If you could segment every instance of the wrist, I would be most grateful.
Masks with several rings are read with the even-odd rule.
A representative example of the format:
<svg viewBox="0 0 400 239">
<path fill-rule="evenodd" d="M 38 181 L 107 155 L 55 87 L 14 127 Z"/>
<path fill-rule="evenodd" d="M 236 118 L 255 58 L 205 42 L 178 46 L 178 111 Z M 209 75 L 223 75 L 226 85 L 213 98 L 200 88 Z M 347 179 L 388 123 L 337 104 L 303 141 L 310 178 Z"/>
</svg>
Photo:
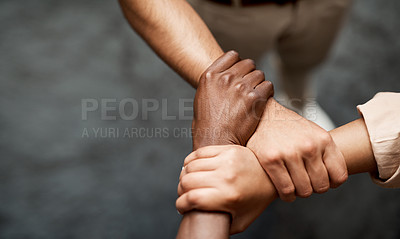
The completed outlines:
<svg viewBox="0 0 400 239">
<path fill-rule="evenodd" d="M 295 121 L 303 119 L 300 115 L 293 111 L 285 107 L 280 104 L 272 97 L 270 97 L 267 102 L 262 116 L 259 125 L 259 127 L 268 127 L 268 125 L 278 122 L 287 121 Z"/>
<path fill-rule="evenodd" d="M 234 144 L 232 141 L 223 139 L 209 138 L 197 139 L 197 141 L 194 137 L 193 142 L 193 150 L 196 150 L 203 147 L 214 145 L 227 145 Z"/>
<path fill-rule="evenodd" d="M 193 150 L 197 150 L 199 148 L 214 145 L 224 145 L 235 144 L 235 142 L 232 138 L 232 136 L 225 130 L 220 129 L 222 128 L 216 127 L 202 127 L 198 125 L 196 125 L 195 121 L 193 121 L 192 126 L 192 132 Z"/>
</svg>

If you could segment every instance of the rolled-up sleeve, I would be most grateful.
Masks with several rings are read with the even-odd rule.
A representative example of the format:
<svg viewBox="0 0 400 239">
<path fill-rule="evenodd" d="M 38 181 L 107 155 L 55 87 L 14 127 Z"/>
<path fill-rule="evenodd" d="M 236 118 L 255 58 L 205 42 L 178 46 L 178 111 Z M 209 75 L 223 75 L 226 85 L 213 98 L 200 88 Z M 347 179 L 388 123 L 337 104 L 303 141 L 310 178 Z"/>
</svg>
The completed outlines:
<svg viewBox="0 0 400 239">
<path fill-rule="evenodd" d="M 373 181 L 380 186 L 387 188 L 400 188 L 400 107 L 400 93 L 393 93 L 386 92 L 376 94 L 373 99 L 362 105 L 356 106 L 360 114 L 364 119 L 369 135 L 378 170 L 378 174 L 371 174 Z"/>
</svg>

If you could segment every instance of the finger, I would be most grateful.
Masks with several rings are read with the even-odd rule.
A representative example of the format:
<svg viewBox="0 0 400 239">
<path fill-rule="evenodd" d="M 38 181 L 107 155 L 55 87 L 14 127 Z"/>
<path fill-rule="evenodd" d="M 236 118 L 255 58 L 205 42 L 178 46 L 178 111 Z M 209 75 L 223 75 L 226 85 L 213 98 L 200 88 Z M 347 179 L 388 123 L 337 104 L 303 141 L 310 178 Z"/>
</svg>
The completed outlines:
<svg viewBox="0 0 400 239">
<path fill-rule="evenodd" d="M 254 101 L 252 107 L 252 112 L 256 118 L 260 120 L 265 109 L 265 107 L 269 98 L 269 97 L 273 96 L 274 92 L 272 83 L 268 81 L 264 81 L 259 84 L 256 87 L 251 93 L 255 92 L 257 100 Z"/>
<path fill-rule="evenodd" d="M 259 70 L 256 70 L 252 71 L 243 77 L 243 80 L 250 85 L 252 89 L 257 88 L 255 87 L 264 81 L 265 81 L 265 76 L 263 72 Z"/>
<path fill-rule="evenodd" d="M 225 53 L 212 63 L 208 69 L 206 70 L 209 72 L 222 72 L 228 69 L 240 60 L 239 55 L 236 51 L 235 51 L 232 50 Z"/>
<path fill-rule="evenodd" d="M 288 172 L 286 167 L 283 162 L 279 160 L 266 168 L 268 170 L 266 170 L 278 192 L 280 198 L 284 201 L 288 202 L 292 202 L 296 199 L 295 192 L 295 188 L 291 178 Z"/>
<path fill-rule="evenodd" d="M 182 177 L 187 174 L 190 173 L 201 171 L 210 171 L 215 170 L 218 166 L 220 162 L 213 157 L 214 158 L 201 158 L 190 162 L 190 163 L 183 167 L 179 178 L 181 180 Z"/>
<path fill-rule="evenodd" d="M 330 181 L 330 185 L 332 188 L 336 188 L 342 184 L 346 181 L 348 177 L 347 168 L 344 158 L 342 154 L 334 143 L 330 143 L 326 148 L 324 152 L 323 159 L 326 169 L 327 169 Z"/>
<path fill-rule="evenodd" d="M 226 211 L 222 205 L 222 200 L 221 195 L 217 189 L 213 188 L 202 188 L 196 189 L 183 194 L 177 199 L 176 203 L 176 207 L 178 211 L 182 214 L 192 210 L 215 211 Z"/>
<path fill-rule="evenodd" d="M 205 172 L 198 172 L 187 174 L 181 178 L 181 179 L 178 186 L 178 195 L 181 195 L 186 192 L 194 189 L 201 188 L 206 188 L 215 186 L 218 180 L 213 174 L 210 170 Z"/>
<path fill-rule="evenodd" d="M 185 169 L 186 173 L 192 173 L 202 171 L 210 171 L 214 170 L 218 167 L 221 162 L 214 157 L 212 158 L 201 158 L 197 160 L 191 162 L 185 166 Z"/>
<path fill-rule="evenodd" d="M 241 77 L 243 77 L 254 70 L 255 70 L 256 66 L 253 60 L 249 59 L 244 59 L 246 60 L 242 60 L 233 65 L 232 67 L 227 70 L 231 72 L 236 76 Z"/>
<path fill-rule="evenodd" d="M 259 84 L 258 84 L 254 90 L 262 97 L 264 97 L 266 99 L 272 96 L 273 96 L 274 92 L 274 88 L 272 83 L 269 81 L 264 81 Z"/>
<path fill-rule="evenodd" d="M 297 156 L 297 157 L 287 160 L 285 162 L 293 183 L 295 187 L 295 191 L 298 196 L 303 197 L 308 197 L 312 194 L 313 190 L 310 179 L 303 162 L 302 159 Z"/>
<path fill-rule="evenodd" d="M 229 146 L 225 145 L 215 145 L 211 146 L 208 146 L 200 148 L 194 151 L 187 156 L 184 161 L 184 166 L 186 166 L 186 165 L 194 160 L 201 158 L 209 158 L 217 156 L 220 153 Z"/>
<path fill-rule="evenodd" d="M 327 170 L 320 156 L 315 156 L 313 157 L 309 157 L 304 159 L 306 169 L 312 184 L 313 190 L 314 192 L 318 193 L 322 193 L 327 192 L 330 186 L 329 178 Z"/>
</svg>

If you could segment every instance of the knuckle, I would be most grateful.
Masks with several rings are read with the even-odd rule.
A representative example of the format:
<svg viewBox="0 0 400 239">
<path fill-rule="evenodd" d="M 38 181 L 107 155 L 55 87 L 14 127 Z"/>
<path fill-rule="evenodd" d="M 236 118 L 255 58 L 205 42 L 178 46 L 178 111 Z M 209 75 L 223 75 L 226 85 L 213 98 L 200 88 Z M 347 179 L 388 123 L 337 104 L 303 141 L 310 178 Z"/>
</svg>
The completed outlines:
<svg viewBox="0 0 400 239">
<path fill-rule="evenodd" d="M 196 193 L 192 192 L 188 192 L 187 196 L 187 200 L 189 204 L 194 205 L 198 205 L 200 200 L 200 195 Z"/>
<path fill-rule="evenodd" d="M 273 93 L 274 90 L 274 86 L 272 82 L 268 80 L 264 80 L 263 83 L 268 85 L 268 86 Z M 265 74 L 264 77 L 265 79 Z"/>
<path fill-rule="evenodd" d="M 255 74 L 255 77 L 262 79 L 265 79 L 265 75 L 263 71 L 259 70 L 255 70 L 253 74 Z"/>
<path fill-rule="evenodd" d="M 181 204 L 180 200 L 176 200 L 175 205 L 176 208 L 179 213 L 180 214 L 181 214 L 185 211 L 183 205 L 182 207 L 182 202 Z"/>
<path fill-rule="evenodd" d="M 287 197 L 293 195 L 295 191 L 295 188 L 292 186 L 286 186 L 282 188 L 281 189 L 281 194 Z"/>
<path fill-rule="evenodd" d="M 313 192 L 311 188 L 308 188 L 298 193 L 299 196 L 303 198 L 307 198 L 307 197 L 311 196 L 311 195 Z"/>
<path fill-rule="evenodd" d="M 246 84 L 244 83 L 240 82 L 235 85 L 235 89 L 240 92 L 244 91 L 246 88 Z"/>
<path fill-rule="evenodd" d="M 188 178 L 186 176 L 186 175 L 182 177 L 180 181 L 181 186 L 184 191 L 187 189 L 188 185 L 189 181 L 188 183 Z"/>
<path fill-rule="evenodd" d="M 202 77 L 203 81 L 209 81 L 215 78 L 215 71 L 214 73 L 211 69 L 207 69 L 204 73 L 204 77 Z"/>
<path fill-rule="evenodd" d="M 194 153 L 194 158 L 197 159 L 201 157 L 201 155 L 205 155 L 206 151 L 206 148 L 204 147 L 200 147 L 202 148 L 198 148 Z"/>
<path fill-rule="evenodd" d="M 230 82 L 234 79 L 234 75 L 233 74 L 229 72 L 227 72 L 223 73 L 220 77 L 220 82 L 226 85 L 232 83 Z"/>
<path fill-rule="evenodd" d="M 266 165 L 267 166 L 276 166 L 281 164 L 282 156 L 279 152 L 271 151 L 265 154 L 263 158 Z"/>
<path fill-rule="evenodd" d="M 280 166 L 281 164 L 281 158 L 277 157 L 270 157 L 272 158 L 268 158 L 266 161 L 266 165 L 267 167 L 276 166 Z"/>
<path fill-rule="evenodd" d="M 250 101 L 254 101 L 258 99 L 259 97 L 257 93 L 253 91 L 251 91 L 247 93 L 247 96 Z"/>
<path fill-rule="evenodd" d="M 298 154 L 296 150 L 292 149 L 286 149 L 288 150 L 284 153 L 283 157 L 288 160 L 297 160 L 298 158 Z"/>
<path fill-rule="evenodd" d="M 301 150 L 304 154 L 308 156 L 312 156 L 316 155 L 316 154 L 318 150 L 318 146 L 314 141 L 308 140 L 304 140 L 302 144 L 302 150 Z"/>
<path fill-rule="evenodd" d="M 329 185 L 323 185 L 325 186 L 321 186 L 315 189 L 315 192 L 318 193 L 324 193 L 328 191 L 329 189 Z"/>
<path fill-rule="evenodd" d="M 253 67 L 254 69 L 256 67 L 255 62 L 254 60 L 250 59 L 247 59 L 243 60 L 245 63 L 246 64 Z"/>
<path fill-rule="evenodd" d="M 228 54 L 233 58 L 239 58 L 239 53 L 238 52 L 234 50 L 231 50 L 226 53 Z"/>
<path fill-rule="evenodd" d="M 231 184 L 235 182 L 237 178 L 237 175 L 233 172 L 232 171 L 228 171 L 226 174 L 225 172 L 224 179 L 228 184 Z"/>
<path fill-rule="evenodd" d="M 275 91 L 273 83 L 270 81 L 265 81 L 268 86 L 268 88 L 270 92 L 270 96 L 273 96 Z M 265 77 L 264 78 L 265 80 Z"/>
<path fill-rule="evenodd" d="M 190 162 L 189 164 L 187 164 L 184 168 L 184 169 L 186 173 L 187 174 L 192 172 L 192 167 Z"/>
</svg>

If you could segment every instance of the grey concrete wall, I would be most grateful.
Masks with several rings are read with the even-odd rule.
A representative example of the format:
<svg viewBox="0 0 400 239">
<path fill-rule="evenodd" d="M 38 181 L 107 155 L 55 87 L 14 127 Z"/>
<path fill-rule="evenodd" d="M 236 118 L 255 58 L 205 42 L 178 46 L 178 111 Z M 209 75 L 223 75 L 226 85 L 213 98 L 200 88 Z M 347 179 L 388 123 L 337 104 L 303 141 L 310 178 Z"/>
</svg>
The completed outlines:
<svg viewBox="0 0 400 239">
<path fill-rule="evenodd" d="M 180 218 L 174 208 L 177 181 L 183 159 L 191 151 L 191 140 L 182 133 L 176 138 L 173 133 L 190 128 L 190 120 L 162 120 L 162 110 L 150 113 L 147 120 L 143 120 L 144 115 L 140 112 L 135 120 L 101 120 L 101 111 L 88 113 L 88 120 L 82 120 L 81 99 L 117 99 L 132 98 L 142 103 L 144 98 L 167 99 L 168 115 L 179 115 L 178 99 L 191 99 L 195 91 L 167 67 L 128 26 L 121 14 L 116 1 L 49 1 L 21 1 L 1 0 L 0 8 L 0 238 L 174 238 Z M 400 91 L 400 1 L 357 0 L 329 60 L 316 74 L 320 102 L 339 125 L 357 118 L 355 106 L 366 101 L 379 91 Z M 290 204 L 276 201 L 266 211 L 246 232 L 233 238 L 400 238 L 400 190 L 383 190 L 371 182 L 368 175 L 353 176 L 341 188 Z M 121 137 L 126 128 L 153 130 L 157 128 L 166 130 L 170 135 Z M 93 129 L 120 129 L 120 137 L 95 137 Z M 260 65 L 265 69 L 270 69 L 266 58 Z M 90 137 L 81 137 L 86 128 Z M 267 77 L 274 79 L 267 70 Z"/>
</svg>

